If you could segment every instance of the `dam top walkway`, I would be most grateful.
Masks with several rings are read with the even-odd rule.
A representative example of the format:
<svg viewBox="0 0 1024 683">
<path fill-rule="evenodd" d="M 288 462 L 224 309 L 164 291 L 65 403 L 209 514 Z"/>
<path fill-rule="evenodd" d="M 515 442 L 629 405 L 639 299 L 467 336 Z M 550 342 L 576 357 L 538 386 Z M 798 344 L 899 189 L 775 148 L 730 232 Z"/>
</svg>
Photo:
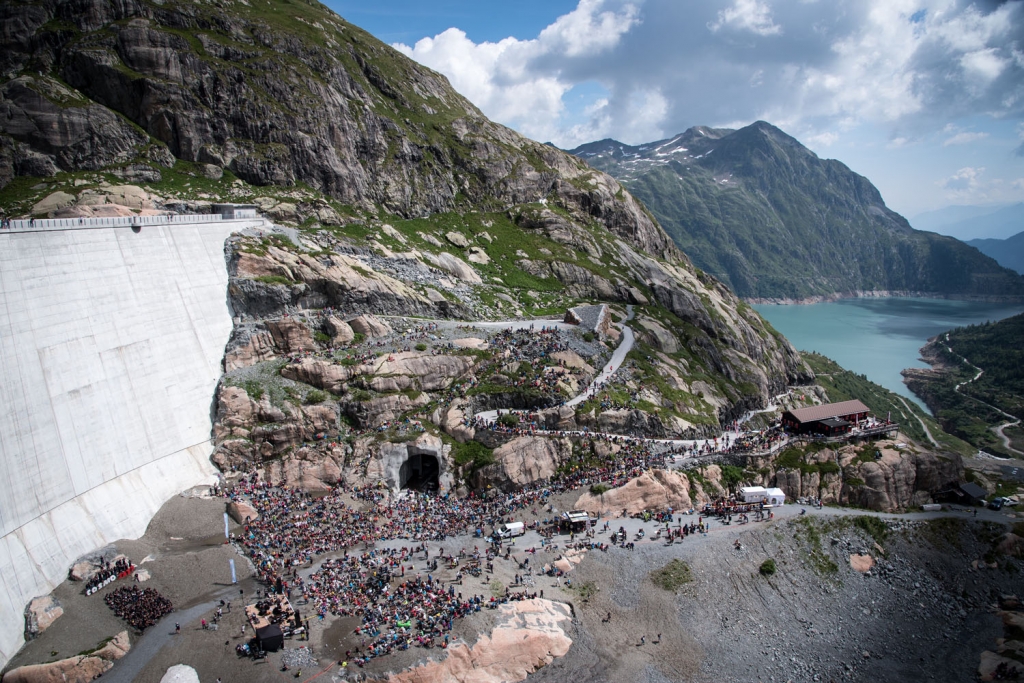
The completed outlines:
<svg viewBox="0 0 1024 683">
<path fill-rule="evenodd" d="M 11 220 L 6 223 L 0 234 L 88 229 L 113 228 L 132 228 L 148 226 L 167 226 L 220 222 L 253 221 L 256 216 L 246 217 L 226 218 L 220 214 L 166 214 L 164 215 L 113 217 L 68 218 L 34 219 L 23 219 Z"/>
</svg>

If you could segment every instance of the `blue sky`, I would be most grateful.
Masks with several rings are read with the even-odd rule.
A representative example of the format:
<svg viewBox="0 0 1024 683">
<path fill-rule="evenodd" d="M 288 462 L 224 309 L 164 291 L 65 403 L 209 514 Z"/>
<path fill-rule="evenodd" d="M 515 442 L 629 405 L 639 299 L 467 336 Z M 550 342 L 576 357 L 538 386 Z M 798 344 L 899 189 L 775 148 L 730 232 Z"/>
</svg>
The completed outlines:
<svg viewBox="0 0 1024 683">
<path fill-rule="evenodd" d="M 445 74 L 456 88 L 489 116 L 532 138 L 568 148 L 607 136 L 633 144 L 669 137 L 693 125 L 738 127 L 762 118 L 780 127 L 822 156 L 839 159 L 877 185 L 888 205 L 907 216 L 949 205 L 1024 202 L 1024 0 L 585 0 L 563 1 L 377 0 L 372 4 L 336 0 L 327 4 L 341 15 L 424 64 Z"/>
</svg>

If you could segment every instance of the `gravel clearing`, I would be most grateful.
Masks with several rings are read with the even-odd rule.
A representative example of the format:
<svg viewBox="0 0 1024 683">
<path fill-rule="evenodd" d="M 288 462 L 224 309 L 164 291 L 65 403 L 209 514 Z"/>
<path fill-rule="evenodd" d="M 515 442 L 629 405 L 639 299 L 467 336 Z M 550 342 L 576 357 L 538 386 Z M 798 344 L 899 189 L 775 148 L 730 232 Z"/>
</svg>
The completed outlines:
<svg viewBox="0 0 1024 683">
<path fill-rule="evenodd" d="M 530 590 L 571 605 L 570 652 L 528 677 L 528 681 L 560 682 L 777 681 L 974 681 L 981 650 L 993 648 L 1003 629 L 991 606 L 1000 594 L 1020 592 L 1021 561 L 992 554 L 993 543 L 1006 528 L 994 522 L 946 518 L 917 521 L 853 522 L 858 513 L 823 509 L 799 518 L 796 508 L 777 509 L 775 522 L 731 526 L 713 525 L 711 531 L 670 546 L 652 539 L 655 525 L 635 520 L 609 519 L 612 530 L 624 525 L 631 540 L 641 527 L 648 533 L 633 549 L 589 550 L 569 575 L 572 585 L 535 573 Z M 361 669 L 344 670 L 336 663 L 349 645 L 356 621 L 311 619 L 311 640 L 286 639 L 284 650 L 259 663 L 235 657 L 234 647 L 242 642 L 242 597 L 253 600 L 258 586 L 250 577 L 249 564 L 222 540 L 224 501 L 177 496 L 162 507 L 142 539 L 114 544 L 154 576 L 148 583 L 173 601 L 176 610 L 143 636 L 131 633 L 133 650 L 103 680 L 157 683 L 171 664 L 193 665 L 203 680 L 276 681 L 302 670 L 300 680 L 336 681 L 380 677 L 445 653 L 414 648 Z M 126 627 L 103 603 L 102 594 L 83 596 L 80 584 L 65 582 L 55 591 L 66 613 L 18 654 L 11 664 L 37 663 L 87 650 Z M 465 579 L 458 589 L 466 594 L 488 594 L 491 580 L 511 586 L 518 564 L 496 560 L 494 574 Z M 560 557 L 568 538 L 557 537 L 558 550 L 526 555 L 540 540 L 531 532 L 517 540 L 511 555 L 537 568 Z M 649 575 L 674 559 L 686 562 L 693 577 L 673 594 L 655 585 Z M 471 644 L 493 627 L 494 611 L 485 610 L 458 622 L 453 637 Z M 199 619 L 211 620 L 221 599 L 234 601 L 215 631 L 201 630 Z M 481 541 L 468 536 L 443 542 L 446 552 L 471 551 Z M 863 574 L 850 567 L 851 554 L 871 554 L 878 564 Z M 570 509 L 579 491 L 552 498 L 555 508 Z M 766 558 L 774 558 L 779 570 L 769 578 L 757 571 Z M 240 584 L 230 585 L 229 559 L 234 558 Z M 451 578 L 442 570 L 435 574 L 442 582 Z M 174 622 L 181 622 L 182 634 L 174 635 Z"/>
</svg>

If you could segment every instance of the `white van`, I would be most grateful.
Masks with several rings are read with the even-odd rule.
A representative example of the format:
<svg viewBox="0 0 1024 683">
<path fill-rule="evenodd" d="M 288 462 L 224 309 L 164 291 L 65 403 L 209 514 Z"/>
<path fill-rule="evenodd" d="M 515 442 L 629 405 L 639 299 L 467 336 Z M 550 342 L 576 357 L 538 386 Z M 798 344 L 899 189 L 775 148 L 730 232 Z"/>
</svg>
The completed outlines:
<svg viewBox="0 0 1024 683">
<path fill-rule="evenodd" d="M 510 538 L 524 535 L 526 530 L 524 522 L 511 522 L 500 525 L 497 531 L 498 535 L 502 538 Z"/>
</svg>

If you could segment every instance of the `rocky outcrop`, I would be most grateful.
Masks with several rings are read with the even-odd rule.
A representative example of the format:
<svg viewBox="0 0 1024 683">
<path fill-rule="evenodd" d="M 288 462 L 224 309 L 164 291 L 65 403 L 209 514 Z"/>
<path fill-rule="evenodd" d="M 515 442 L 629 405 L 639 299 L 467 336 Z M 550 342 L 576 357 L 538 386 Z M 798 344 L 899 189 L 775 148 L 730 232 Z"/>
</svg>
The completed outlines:
<svg viewBox="0 0 1024 683">
<path fill-rule="evenodd" d="M 481 489 L 491 486 L 504 490 L 508 490 L 548 479 L 554 475 L 560 465 L 568 460 L 572 453 L 572 443 L 567 439 L 558 439 L 541 437 L 523 436 L 511 440 L 493 451 L 494 463 L 481 468 L 474 473 L 473 481 L 476 488 Z"/>
<path fill-rule="evenodd" d="M 227 512 L 234 521 L 239 524 L 246 524 L 257 519 L 259 515 L 258 511 L 251 505 L 244 501 L 233 501 L 227 505 Z"/>
<path fill-rule="evenodd" d="M 63 615 L 64 611 L 59 601 L 51 595 L 34 598 L 25 608 L 25 640 L 33 639 L 44 631 L 57 619 Z"/>
<path fill-rule="evenodd" d="M 326 333 L 330 336 L 331 344 L 336 346 L 350 342 L 354 339 L 354 331 L 351 326 L 342 320 L 333 316 L 329 316 L 325 321 L 324 326 Z"/>
<path fill-rule="evenodd" d="M 531 599 L 500 605 L 496 625 L 489 635 L 482 635 L 472 647 L 462 643 L 456 643 L 447 650 L 447 656 L 439 661 L 432 661 L 388 677 L 391 683 L 513 683 L 526 679 L 528 675 L 567 653 L 573 642 L 566 634 L 566 629 L 573 616 L 568 605 L 543 599 Z"/>
<path fill-rule="evenodd" d="M 228 266 L 232 276 L 228 291 L 234 310 L 259 318 L 279 318 L 288 308 L 313 309 L 332 307 L 336 309 L 369 313 L 418 315 L 432 317 L 447 317 L 460 311 L 447 302 L 434 302 L 394 277 L 378 272 L 355 258 L 335 253 L 325 257 L 292 253 L 271 245 L 264 254 L 237 251 Z"/>
<path fill-rule="evenodd" d="M 397 419 L 404 413 L 427 405 L 430 401 L 429 395 L 419 391 L 414 397 L 406 394 L 394 394 L 374 397 L 367 400 L 356 400 L 343 402 L 344 413 L 360 428 L 374 428 Z"/>
<path fill-rule="evenodd" d="M 266 325 L 272 337 L 274 344 L 281 353 L 299 353 L 314 350 L 316 346 L 311 331 L 307 325 L 295 319 L 286 319 L 275 321 L 268 321 Z"/>
<path fill-rule="evenodd" d="M 216 418 L 214 426 L 214 440 L 216 449 L 211 459 L 222 469 L 229 469 L 233 466 L 240 466 L 289 453 L 307 442 L 336 438 L 338 434 L 338 409 L 334 404 L 301 405 L 285 402 L 280 406 L 273 405 L 266 396 L 257 401 L 251 398 L 243 388 L 221 384 L 218 389 Z"/>
<path fill-rule="evenodd" d="M 444 494 L 451 490 L 455 482 L 455 466 L 450 456 L 450 447 L 445 445 L 439 437 L 425 433 L 410 442 L 397 443 L 376 441 L 369 437 L 357 439 L 354 445 L 352 459 L 359 466 L 345 470 L 345 482 L 350 485 L 370 486 L 382 483 L 396 492 L 405 487 L 415 473 L 411 459 L 418 457 L 435 459 L 437 466 L 439 491 Z"/>
<path fill-rule="evenodd" d="M 623 485 L 600 494 L 585 493 L 576 501 L 575 508 L 604 516 L 620 516 L 624 509 L 629 516 L 647 510 L 659 511 L 671 508 L 678 511 L 690 509 L 695 504 L 690 495 L 690 480 L 686 475 L 675 471 L 656 469 L 646 472 Z"/>
<path fill-rule="evenodd" d="M 872 449 L 881 453 L 881 457 L 865 459 L 861 445 L 849 444 L 804 455 L 801 467 L 776 468 L 776 461 L 782 452 L 770 457 L 748 459 L 747 471 L 760 470 L 766 473 L 761 478 L 751 483 L 781 488 L 789 499 L 806 498 L 819 498 L 826 504 L 832 503 L 890 512 L 933 502 L 933 495 L 950 488 L 963 479 L 964 465 L 959 455 L 948 453 L 919 452 L 896 446 L 896 442 L 881 440 L 874 443 Z"/>
<path fill-rule="evenodd" d="M 23 666 L 4 673 L 3 680 L 7 683 L 88 683 L 101 676 L 113 667 L 113 662 L 125 656 L 131 647 L 127 631 L 121 631 L 101 648 L 91 653 L 68 658 L 45 664 Z"/>
<path fill-rule="evenodd" d="M 362 334 L 369 338 L 386 336 L 392 333 L 392 329 L 388 324 L 375 316 L 366 314 L 356 317 L 348 321 L 348 325 L 353 332 Z"/>
<path fill-rule="evenodd" d="M 963 463 L 959 456 L 954 454 L 943 455 L 932 453 L 907 453 L 884 450 L 881 459 L 844 467 L 844 476 L 847 482 L 839 502 L 882 511 L 891 511 L 933 502 L 932 494 L 950 487 L 963 480 Z M 851 478 L 863 481 L 863 485 L 848 485 Z"/>
</svg>

